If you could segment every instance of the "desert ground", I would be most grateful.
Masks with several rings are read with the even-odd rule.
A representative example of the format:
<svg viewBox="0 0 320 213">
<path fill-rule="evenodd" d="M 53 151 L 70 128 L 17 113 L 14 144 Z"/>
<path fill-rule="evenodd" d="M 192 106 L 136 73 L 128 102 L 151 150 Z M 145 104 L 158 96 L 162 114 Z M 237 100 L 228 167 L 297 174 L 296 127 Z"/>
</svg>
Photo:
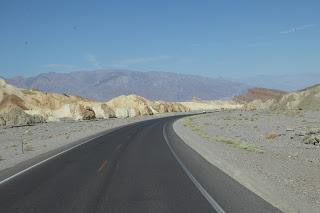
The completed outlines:
<svg viewBox="0 0 320 213">
<path fill-rule="evenodd" d="M 310 111 L 297 110 L 277 111 L 255 111 L 229 110 L 184 118 L 177 121 L 173 126 L 178 134 L 186 143 L 210 162 L 260 196 L 285 212 L 319 212 L 320 200 L 320 148 L 319 144 L 320 126 L 320 114 L 318 110 Z"/>
</svg>

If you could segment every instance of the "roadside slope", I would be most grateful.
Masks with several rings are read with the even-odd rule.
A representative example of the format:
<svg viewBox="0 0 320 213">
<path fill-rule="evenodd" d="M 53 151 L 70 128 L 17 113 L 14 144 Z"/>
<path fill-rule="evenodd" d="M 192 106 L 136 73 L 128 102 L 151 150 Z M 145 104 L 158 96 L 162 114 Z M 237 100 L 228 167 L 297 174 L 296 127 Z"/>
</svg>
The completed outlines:
<svg viewBox="0 0 320 213">
<path fill-rule="evenodd" d="M 303 138 L 302 134 L 308 134 L 308 131 L 304 128 L 307 124 L 316 126 L 320 124 L 315 118 L 318 114 L 311 112 L 304 115 L 304 122 L 301 118 L 301 115 L 289 115 L 264 113 L 237 111 L 226 111 L 209 114 L 195 116 L 178 120 L 174 125 L 174 128 L 177 133 L 185 142 L 188 145 L 211 163 L 216 166 L 255 193 L 285 212 L 318 212 L 320 196 L 320 182 L 318 178 L 320 170 L 319 146 L 311 144 L 305 144 Z"/>
</svg>

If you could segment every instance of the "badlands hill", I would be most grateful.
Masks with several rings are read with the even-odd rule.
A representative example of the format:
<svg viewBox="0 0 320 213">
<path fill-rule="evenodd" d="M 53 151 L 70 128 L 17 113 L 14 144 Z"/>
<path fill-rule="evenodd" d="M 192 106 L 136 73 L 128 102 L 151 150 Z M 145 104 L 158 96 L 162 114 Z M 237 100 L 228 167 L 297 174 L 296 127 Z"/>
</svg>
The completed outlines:
<svg viewBox="0 0 320 213">
<path fill-rule="evenodd" d="M 4 125 L 15 120 L 14 124 L 19 123 L 26 123 L 34 121 L 54 121 L 66 118 L 71 118 L 76 120 L 100 118 L 122 117 L 132 117 L 142 115 L 150 115 L 163 112 L 185 112 L 189 110 L 188 108 L 178 103 L 164 102 L 159 102 L 151 101 L 137 95 L 121 96 L 111 100 L 108 102 L 102 102 L 92 101 L 88 99 L 77 96 L 71 96 L 64 94 L 43 92 L 38 90 L 30 89 L 24 89 L 18 88 L 9 84 L 4 80 L 0 78 L 0 115 L 0 124 Z M 11 115 L 13 111 L 15 115 Z"/>
<path fill-rule="evenodd" d="M 274 99 L 279 100 L 282 96 L 286 94 L 286 92 L 278 90 L 275 90 L 263 88 L 253 88 L 251 89 L 250 89 L 244 94 L 238 96 L 233 99 L 234 100 L 241 103 L 247 103 L 256 100 L 266 101 L 270 99 Z"/>
<path fill-rule="evenodd" d="M 296 110 L 300 109 L 305 110 L 319 110 L 320 108 L 320 84 L 318 84 L 311 87 L 309 87 L 305 89 L 283 95 L 282 97 L 278 99 L 274 98 L 263 101 L 261 100 L 255 100 L 245 105 L 245 108 L 250 109 L 260 109 L 283 110 Z"/>
<path fill-rule="evenodd" d="M 277 109 L 298 109 L 315 110 L 319 110 L 320 108 L 320 84 L 316 84 L 318 85 L 315 85 L 299 91 L 290 93 L 284 96 L 278 101 L 277 101 L 270 107 Z"/>
<path fill-rule="evenodd" d="M 195 96 L 205 100 L 209 100 L 225 98 L 229 98 L 240 94 L 249 88 L 243 84 L 218 78 L 218 79 L 191 75 L 163 72 L 142 72 L 122 70 L 97 70 L 95 71 L 86 71 L 66 73 L 46 73 L 27 78 L 19 77 L 7 79 L 9 83 L 22 88 L 36 88 L 48 92 L 67 93 L 65 94 L 76 95 L 88 98 L 94 100 L 104 101 L 122 95 L 136 94 L 151 100 L 180 101 L 186 101 L 190 100 Z"/>
</svg>

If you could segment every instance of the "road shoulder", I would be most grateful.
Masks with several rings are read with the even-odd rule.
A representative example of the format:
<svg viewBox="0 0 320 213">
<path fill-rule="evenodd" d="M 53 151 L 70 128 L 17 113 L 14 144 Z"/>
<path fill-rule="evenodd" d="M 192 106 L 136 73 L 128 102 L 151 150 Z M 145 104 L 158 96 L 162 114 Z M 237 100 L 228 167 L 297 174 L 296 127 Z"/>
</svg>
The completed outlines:
<svg viewBox="0 0 320 213">
<path fill-rule="evenodd" d="M 188 145 L 176 132 L 172 125 L 168 125 L 166 131 L 171 144 L 174 150 L 183 163 L 197 180 L 215 200 L 226 212 L 280 212 L 277 208 L 271 205 L 256 194 L 249 190 L 225 172 L 209 161 L 201 154 Z"/>
<path fill-rule="evenodd" d="M 293 205 L 286 198 L 286 191 L 282 191 L 270 184 L 270 182 L 266 176 L 262 177 L 261 172 L 257 174 L 254 168 L 251 169 L 243 165 L 243 161 L 254 161 L 256 157 L 260 158 L 259 153 L 247 153 L 247 152 L 218 142 L 214 143 L 209 142 L 195 133 L 184 125 L 185 118 L 183 118 L 174 123 L 173 127 L 178 136 L 182 139 L 183 142 L 193 150 L 201 155 L 206 161 L 215 166 L 251 191 L 258 195 L 265 200 L 282 211 L 287 212 L 298 212 L 299 202 Z M 308 212 L 316 212 L 316 208 L 309 208 Z"/>
<path fill-rule="evenodd" d="M 316 111 L 290 111 L 286 112 L 268 111 L 254 111 L 232 110 L 194 116 L 178 120 L 174 125 L 176 131 L 186 144 L 199 153 L 208 161 L 219 168 L 252 191 L 279 208 L 285 212 L 318 212 L 320 203 L 320 182 L 319 178 L 320 170 L 319 145 L 310 143 L 306 139 L 315 137 L 316 133 L 319 132 L 319 118 L 320 114 Z"/>
</svg>

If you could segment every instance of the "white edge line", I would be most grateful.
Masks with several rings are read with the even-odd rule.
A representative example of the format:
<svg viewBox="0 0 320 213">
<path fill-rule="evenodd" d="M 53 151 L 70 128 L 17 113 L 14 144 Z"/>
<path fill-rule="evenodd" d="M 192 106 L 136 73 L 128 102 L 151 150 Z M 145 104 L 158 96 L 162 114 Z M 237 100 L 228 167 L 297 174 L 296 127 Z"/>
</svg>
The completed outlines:
<svg viewBox="0 0 320 213">
<path fill-rule="evenodd" d="M 191 173 L 183 163 L 177 155 L 170 144 L 166 134 L 165 126 L 166 128 L 167 124 L 165 124 L 163 128 L 163 135 L 168 146 L 173 155 L 176 159 L 187 175 L 195 185 L 201 193 L 211 205 L 218 213 L 225 213 L 225 212 L 222 208 L 211 196 L 205 189 L 197 180 Z"/>
<path fill-rule="evenodd" d="M 87 143 L 98 138 L 104 136 L 102 135 L 98 135 L 98 136 L 91 138 L 83 142 L 65 150 L 54 155 L 35 164 L 25 169 L 24 169 L 17 173 L 9 177 L 4 179 L 5 180 L 0 181 L 0 185 L 5 183 L 18 176 L 32 169 L 33 168 L 38 166 L 46 162 L 71 150 Z"/>
</svg>

